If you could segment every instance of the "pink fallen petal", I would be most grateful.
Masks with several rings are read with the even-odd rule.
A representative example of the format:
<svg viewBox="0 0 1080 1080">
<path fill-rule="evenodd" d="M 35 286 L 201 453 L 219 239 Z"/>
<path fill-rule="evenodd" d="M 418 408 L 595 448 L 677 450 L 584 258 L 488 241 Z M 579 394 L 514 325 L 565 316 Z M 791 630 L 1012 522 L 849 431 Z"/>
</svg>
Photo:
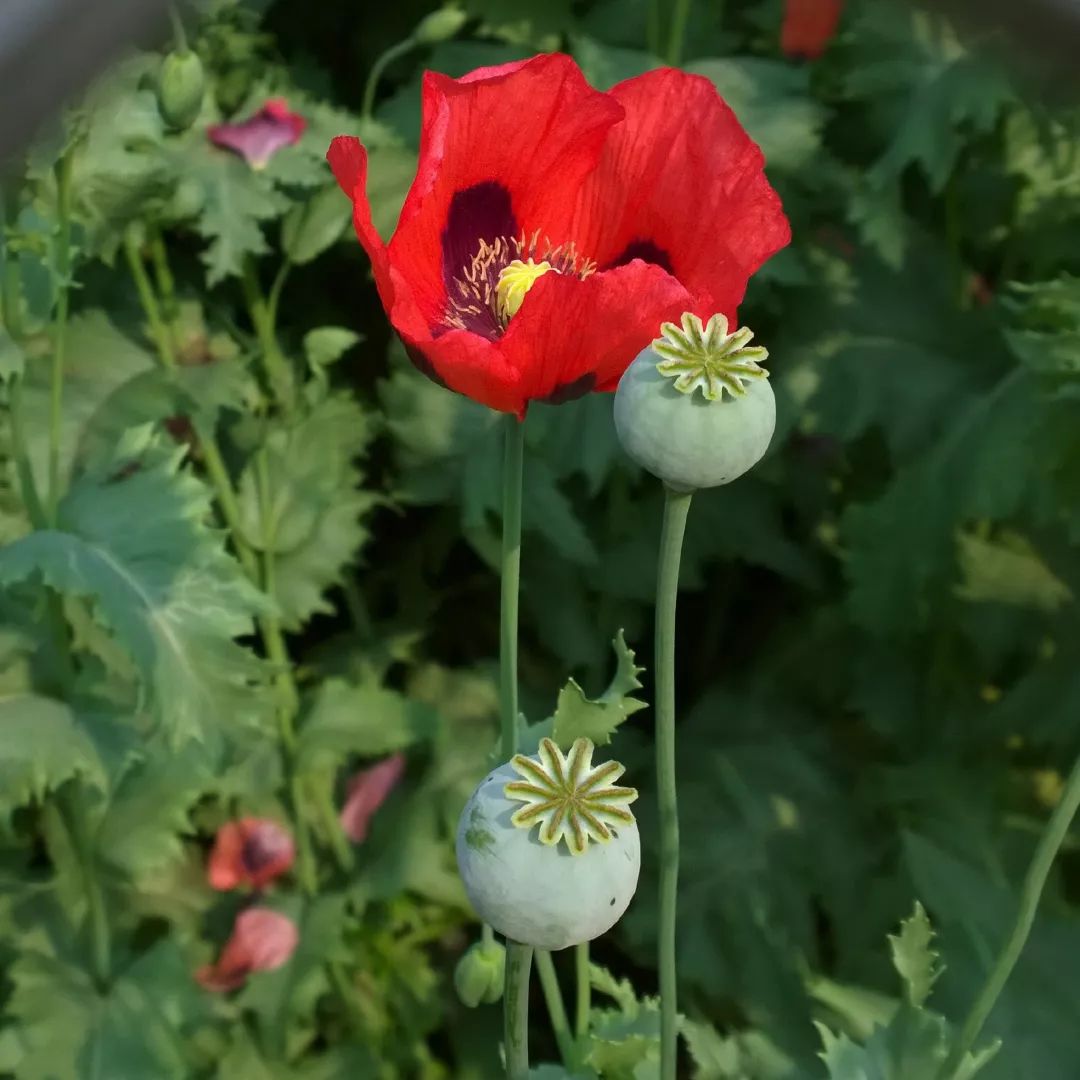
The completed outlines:
<svg viewBox="0 0 1080 1080">
<path fill-rule="evenodd" d="M 244 885 L 258 890 L 291 868 L 295 853 L 292 837 L 286 829 L 273 820 L 248 817 L 224 824 L 218 831 L 208 865 L 208 880 L 211 887 L 220 890 L 229 890 Z"/>
<path fill-rule="evenodd" d="M 286 916 L 266 908 L 252 907 L 237 916 L 232 933 L 217 962 L 198 969 L 194 977 L 205 989 L 222 992 L 238 988 L 251 973 L 277 969 L 287 962 L 295 950 L 299 940 L 297 926 Z"/>
<path fill-rule="evenodd" d="M 405 766 L 404 754 L 396 753 L 374 765 L 355 774 L 349 784 L 345 803 L 340 813 L 340 823 L 347 836 L 355 843 L 361 843 L 366 839 L 373 816 L 400 780 Z"/>
<path fill-rule="evenodd" d="M 234 151 L 244 157 L 251 168 L 262 169 L 280 149 L 298 142 L 306 127 L 306 120 L 298 114 L 290 111 L 284 99 L 270 99 L 259 111 L 243 122 L 213 125 L 208 130 L 208 136 L 214 144 Z"/>
</svg>

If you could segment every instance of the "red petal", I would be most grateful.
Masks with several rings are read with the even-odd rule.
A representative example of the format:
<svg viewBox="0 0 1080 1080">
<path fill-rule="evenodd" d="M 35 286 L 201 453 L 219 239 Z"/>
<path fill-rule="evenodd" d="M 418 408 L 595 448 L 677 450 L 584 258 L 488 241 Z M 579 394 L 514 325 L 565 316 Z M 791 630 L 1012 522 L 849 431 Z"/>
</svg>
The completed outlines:
<svg viewBox="0 0 1080 1080">
<path fill-rule="evenodd" d="M 573 201 L 579 187 L 598 159 L 607 133 L 622 116 L 622 108 L 608 96 L 589 87 L 575 62 L 567 56 L 555 54 L 474 72 L 459 81 L 428 71 L 423 86 L 423 123 L 417 176 L 404 205 L 397 230 L 390 244 L 390 259 L 408 280 L 425 319 L 431 327 L 442 321 L 445 305 L 444 254 L 448 259 L 447 273 L 453 277 L 461 268 L 461 263 L 493 229 L 546 230 L 549 219 Z M 453 222 L 450 218 L 455 198 L 481 185 L 478 196 Z"/>
<path fill-rule="evenodd" d="M 351 779 L 346 800 L 340 814 L 340 821 L 344 832 L 355 843 L 361 843 L 366 839 L 372 818 L 399 781 L 404 771 L 405 759 L 403 754 L 397 753 L 358 773 Z"/>
<path fill-rule="evenodd" d="M 628 255 L 640 254 L 665 266 L 689 289 L 705 317 L 719 311 L 733 318 L 750 276 L 766 259 L 790 241 L 790 229 L 778 197 L 763 174 L 764 156 L 707 79 L 671 69 L 661 69 L 630 79 L 614 87 L 610 94 L 624 106 L 627 119 L 612 130 L 599 166 L 583 187 L 571 231 L 579 246 L 603 267 L 621 264 Z"/>
<path fill-rule="evenodd" d="M 237 917 L 232 933 L 216 963 L 197 969 L 195 978 L 207 989 L 221 991 L 233 989 L 241 985 L 251 972 L 274 970 L 287 962 L 296 948 L 299 938 L 297 927 L 289 917 L 269 909 L 254 907 L 246 910 Z"/>
<path fill-rule="evenodd" d="M 294 845 L 290 834 L 274 820 L 255 818 L 245 818 L 224 825 L 219 829 L 208 865 L 208 880 L 213 889 L 228 890 L 243 884 L 259 889 L 290 869 L 294 859 Z"/>
<path fill-rule="evenodd" d="M 692 300 L 682 284 L 659 267 L 636 260 L 624 266 L 581 279 L 549 272 L 536 282 L 510 323 L 502 345 L 510 366 L 519 373 L 520 414 L 529 400 L 566 399 L 594 389 L 611 391 L 636 355 L 659 335 L 660 325 L 692 307 Z"/>
<path fill-rule="evenodd" d="M 843 7 L 843 0 L 786 0 L 784 16 L 781 31 L 781 49 L 786 55 L 813 58 L 821 56 L 835 33 Z"/>
<path fill-rule="evenodd" d="M 210 886 L 217 890 L 231 890 L 241 884 L 244 878 L 241 856 L 244 840 L 242 826 L 237 822 L 228 822 L 219 829 L 216 835 L 213 849 L 208 862 L 207 875 Z"/>
</svg>

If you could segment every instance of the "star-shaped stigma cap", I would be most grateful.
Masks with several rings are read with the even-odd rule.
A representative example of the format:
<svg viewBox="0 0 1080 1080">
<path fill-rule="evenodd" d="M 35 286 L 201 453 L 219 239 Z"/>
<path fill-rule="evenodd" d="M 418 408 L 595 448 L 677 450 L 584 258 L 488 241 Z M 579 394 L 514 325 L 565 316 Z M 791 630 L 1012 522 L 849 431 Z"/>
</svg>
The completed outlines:
<svg viewBox="0 0 1080 1080">
<path fill-rule="evenodd" d="M 510 766 L 523 779 L 509 782 L 503 787 L 506 798 L 526 804 L 512 815 L 511 821 L 517 827 L 527 829 L 539 824 L 539 841 L 553 847 L 564 839 L 572 855 L 584 855 L 590 840 L 603 844 L 611 840 L 614 826 L 634 824 L 634 816 L 627 806 L 639 797 L 636 789 L 616 786 L 615 782 L 625 773 L 625 767 L 616 760 L 593 766 L 592 755 L 595 748 L 591 740 L 581 737 L 574 742 L 568 754 L 564 755 L 555 742 L 547 737 L 541 741 L 536 758 L 519 754 L 510 760 Z"/>
<path fill-rule="evenodd" d="M 760 366 L 768 357 L 767 348 L 748 345 L 754 334 L 748 327 L 741 327 L 730 333 L 726 315 L 717 312 L 704 325 L 698 316 L 687 312 L 681 318 L 681 328 L 670 321 L 661 325 L 661 337 L 652 343 L 652 350 L 664 359 L 656 365 L 660 374 L 675 378 L 675 389 L 690 396 L 698 387 L 708 401 L 721 401 L 725 389 L 732 398 L 744 396 L 751 381 L 768 378 L 769 372 Z"/>
</svg>

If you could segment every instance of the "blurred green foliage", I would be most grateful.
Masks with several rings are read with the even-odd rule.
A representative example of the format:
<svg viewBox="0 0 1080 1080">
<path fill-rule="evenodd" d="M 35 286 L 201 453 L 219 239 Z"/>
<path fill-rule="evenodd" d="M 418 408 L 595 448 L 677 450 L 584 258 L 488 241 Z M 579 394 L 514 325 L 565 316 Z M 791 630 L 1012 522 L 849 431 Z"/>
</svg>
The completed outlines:
<svg viewBox="0 0 1080 1080">
<path fill-rule="evenodd" d="M 392 340 L 323 154 L 332 135 L 357 132 L 369 148 L 373 217 L 388 237 L 415 169 L 422 70 L 455 74 L 552 48 L 569 50 L 601 89 L 663 62 L 646 0 L 467 0 L 457 37 L 417 42 L 385 67 L 373 116 L 360 117 L 366 73 L 432 9 L 425 0 L 385 7 L 207 0 L 187 21 L 210 87 L 193 127 L 170 133 L 156 109 L 154 55 L 137 55 L 110 70 L 5 183 L 0 510 L 0 1073 L 20 1079 L 495 1077 L 499 1009 L 463 1010 L 451 974 L 476 933 L 452 860 L 456 816 L 494 747 L 501 441 L 495 415 L 426 381 Z M 780 0 L 692 4 L 684 65 L 712 80 L 762 147 L 792 223 L 794 243 L 755 277 L 740 317 L 770 349 L 780 426 L 769 456 L 747 479 L 696 499 L 688 531 L 681 602 L 679 764 L 683 848 L 680 935 L 685 1074 L 701 1080 L 930 1080 L 993 959 L 1016 909 L 1019 880 L 1080 740 L 1080 110 L 1042 99 L 1025 73 L 1002 66 L 992 25 L 969 41 L 935 13 L 886 0 L 852 0 L 824 58 L 805 64 L 779 53 Z M 606 396 L 531 409 L 526 436 L 522 646 L 523 708 L 537 729 L 614 736 L 637 787 L 645 847 L 643 882 L 625 921 L 594 949 L 597 999 L 582 1067 L 618 1080 L 656 1075 L 654 840 L 649 699 L 648 655 L 661 491 L 620 455 Z M 987 1025 L 1002 1049 L 969 1065 L 987 1080 L 1074 1080 L 1080 1066 L 1080 836 L 1071 836 L 1021 963 Z M 243 898 L 214 894 L 202 869 L 214 829 L 238 813 L 307 820 L 318 888 L 279 882 L 268 901 L 299 924 L 302 944 L 284 968 L 254 976 L 236 998 L 211 997 L 190 976 L 224 938 Z M 19 492 L 49 476 L 49 368 L 59 296 L 72 284 L 59 257 L 57 159 L 71 160 L 75 267 L 58 460 L 67 491 L 49 530 Z M 208 143 L 209 124 L 250 114 L 275 95 L 308 120 L 303 138 L 259 171 Z M 352 857 L 336 859 L 336 807 L 357 764 L 404 749 L 408 771 Z M 256 622 L 281 617 L 299 698 L 295 752 L 281 755 L 282 663 L 252 637 Z M 158 291 L 173 371 L 129 277 L 133 256 Z M 218 464 L 235 483 L 235 523 L 219 511 Z M 536 994 L 533 1047 L 556 1058 Z M 101 972 L 93 921 L 104 912 L 112 948 Z M 261 380 L 259 359 L 277 350 L 287 382 Z M 208 457 L 204 433 L 217 432 L 224 462 Z M 251 582 L 241 547 L 268 572 Z"/>
</svg>

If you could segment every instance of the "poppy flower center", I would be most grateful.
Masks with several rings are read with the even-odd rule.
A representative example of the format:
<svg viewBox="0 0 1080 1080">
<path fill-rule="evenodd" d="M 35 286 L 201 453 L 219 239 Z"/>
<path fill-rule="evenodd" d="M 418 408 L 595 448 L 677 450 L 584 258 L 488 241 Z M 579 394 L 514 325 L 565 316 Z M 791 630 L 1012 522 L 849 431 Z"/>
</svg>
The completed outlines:
<svg viewBox="0 0 1080 1080">
<path fill-rule="evenodd" d="M 573 244 L 553 245 L 537 233 L 529 237 L 498 237 L 492 242 L 480 240 L 478 249 L 469 262 L 449 284 L 445 323 L 448 328 L 465 329 L 494 340 L 504 333 L 510 321 L 519 310 L 528 292 L 538 279 L 549 272 L 572 275 L 583 279 L 596 270 L 596 263 L 580 256 Z"/>
</svg>

